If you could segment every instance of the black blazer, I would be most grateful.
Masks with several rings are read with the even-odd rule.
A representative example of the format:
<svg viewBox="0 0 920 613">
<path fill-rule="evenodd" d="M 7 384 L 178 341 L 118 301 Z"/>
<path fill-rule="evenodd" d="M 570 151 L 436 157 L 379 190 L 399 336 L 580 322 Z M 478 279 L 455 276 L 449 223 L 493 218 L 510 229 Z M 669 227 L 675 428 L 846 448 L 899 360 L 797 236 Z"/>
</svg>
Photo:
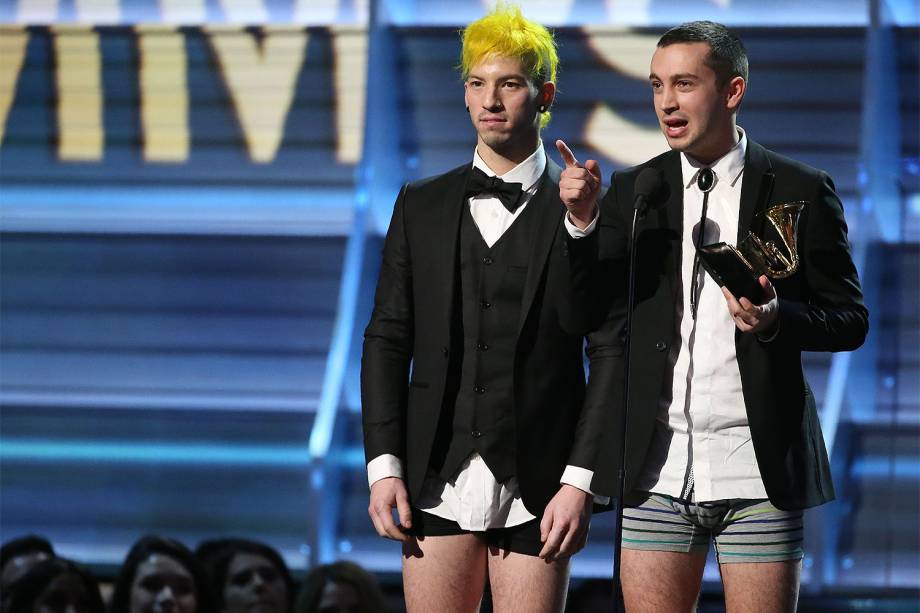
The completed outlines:
<svg viewBox="0 0 920 613">
<path fill-rule="evenodd" d="M 394 454 L 405 462 L 410 497 L 417 498 L 429 464 L 446 394 L 455 394 L 460 371 L 452 357 L 452 323 L 460 304 L 458 291 L 458 237 L 466 183 L 472 165 L 468 164 L 436 177 L 404 186 L 398 196 L 386 239 L 372 317 L 365 331 L 361 381 L 365 453 L 368 461 L 382 454 Z M 602 433 L 611 423 L 606 402 L 585 404 L 584 337 L 572 322 L 567 239 L 558 187 L 560 168 L 548 158 L 541 185 L 529 204 L 538 216 L 525 283 L 514 361 L 513 409 L 515 417 L 516 473 L 524 505 L 537 517 L 559 488 L 559 480 L 567 463 L 593 470 Z M 610 355 L 588 349 L 593 368 Z M 595 479 L 595 493 L 609 496 L 612 492 Z"/>
<path fill-rule="evenodd" d="M 814 399 L 801 367 L 801 351 L 851 351 L 861 345 L 868 331 L 868 315 L 849 248 L 842 205 L 827 174 L 770 151 L 748 139 L 741 194 L 738 241 L 751 229 L 761 236 L 762 227 L 753 228 L 756 212 L 774 204 L 802 200 L 809 202 L 801 216 L 798 229 L 799 270 L 789 278 L 773 281 L 779 298 L 779 332 L 771 342 L 763 342 L 756 334 L 734 333 L 745 404 L 758 465 L 771 502 L 780 509 L 803 509 L 834 499 L 829 466 Z M 622 346 L 625 342 L 626 263 L 636 176 L 646 166 L 663 171 L 670 193 L 665 203 L 649 211 L 637 226 L 637 302 L 633 318 L 625 492 L 633 490 L 651 444 L 660 395 L 669 388 L 668 349 L 679 340 L 676 318 L 683 290 L 680 278 L 683 194 L 680 154 L 672 150 L 641 165 L 612 175 L 612 186 L 600 204 L 599 228 L 590 242 L 572 242 L 573 292 L 582 296 L 583 314 L 591 327 L 607 317 L 605 342 Z M 619 464 L 618 437 L 601 450 L 606 464 Z M 616 388 L 610 400 L 617 413 L 623 410 L 623 390 Z M 623 364 L 620 359 L 606 380 L 622 379 Z"/>
</svg>

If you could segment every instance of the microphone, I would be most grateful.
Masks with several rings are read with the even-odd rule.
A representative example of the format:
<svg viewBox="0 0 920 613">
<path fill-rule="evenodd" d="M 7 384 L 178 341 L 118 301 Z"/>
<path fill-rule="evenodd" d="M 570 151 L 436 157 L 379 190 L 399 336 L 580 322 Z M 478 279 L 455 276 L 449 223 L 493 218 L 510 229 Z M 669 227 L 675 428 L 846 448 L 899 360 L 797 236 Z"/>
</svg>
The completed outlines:
<svg viewBox="0 0 920 613">
<path fill-rule="evenodd" d="M 623 390 L 626 401 L 625 410 L 620 413 L 620 466 L 618 476 L 618 501 L 614 527 L 614 565 L 615 607 L 617 611 L 621 611 L 622 586 L 620 578 L 621 544 L 623 529 L 623 502 L 625 490 L 626 462 L 626 442 L 628 438 L 628 413 L 636 408 L 630 406 L 630 356 L 632 340 L 633 313 L 636 305 L 637 251 L 636 233 L 638 220 L 645 212 L 649 205 L 655 205 L 665 201 L 669 195 L 670 189 L 661 171 L 647 166 L 637 176 L 634 185 L 634 208 L 629 243 L 628 294 L 625 328 L 626 340 L 624 352 L 625 372 Z"/>
<path fill-rule="evenodd" d="M 640 215 L 644 214 L 646 208 L 650 205 L 658 204 L 666 200 L 669 195 L 670 190 L 668 185 L 664 178 L 663 173 L 658 169 L 648 167 L 642 170 L 638 175 L 634 184 L 634 208 Z"/>
</svg>

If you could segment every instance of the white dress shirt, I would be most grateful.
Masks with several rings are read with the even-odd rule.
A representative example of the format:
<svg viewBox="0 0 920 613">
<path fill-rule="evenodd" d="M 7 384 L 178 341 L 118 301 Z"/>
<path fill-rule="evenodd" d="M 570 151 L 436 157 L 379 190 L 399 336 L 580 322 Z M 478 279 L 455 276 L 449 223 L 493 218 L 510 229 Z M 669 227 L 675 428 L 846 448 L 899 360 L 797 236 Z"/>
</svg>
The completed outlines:
<svg viewBox="0 0 920 613">
<path fill-rule="evenodd" d="M 458 523 L 461 529 L 475 531 L 519 525 L 535 518 L 523 505 L 516 477 L 499 484 L 479 454 L 474 451 L 451 481 L 445 482 L 432 471 L 427 475 L 418 500 L 413 501 L 415 506 L 427 512 Z M 543 146 L 541 141 L 532 155 L 500 177 L 505 182 L 520 183 L 524 190 L 520 204 L 511 214 L 496 197 L 485 194 L 468 198 L 471 215 L 486 244 L 491 247 L 513 223 L 525 208 L 537 190 L 547 162 Z M 369 486 L 381 478 L 393 477 L 404 478 L 404 468 L 400 459 L 390 453 L 373 458 L 367 465 Z M 580 467 L 568 465 L 559 481 L 592 494 L 590 487 L 593 471 Z M 477 149 L 473 158 L 473 166 L 492 176 L 497 176 L 481 158 Z M 586 235 L 565 217 L 565 226 L 573 237 Z M 610 499 L 605 497 L 595 497 L 596 502 L 605 503 Z"/>
<path fill-rule="evenodd" d="M 671 347 L 669 364 L 673 371 L 671 394 L 661 398 L 653 441 L 636 489 L 702 502 L 732 498 L 767 498 L 754 452 L 745 406 L 735 344 L 735 326 L 720 287 L 699 267 L 697 319 L 691 317 L 690 296 L 696 239 L 702 214 L 703 195 L 696 183 L 698 173 L 704 165 L 681 153 L 682 176 L 684 185 L 681 277 L 683 292 L 682 311 L 678 313 L 679 345 Z M 737 243 L 741 188 L 747 139 L 739 127 L 739 142 L 724 156 L 710 166 L 717 178 L 708 198 L 707 219 L 701 245 L 717 242 Z"/>
</svg>

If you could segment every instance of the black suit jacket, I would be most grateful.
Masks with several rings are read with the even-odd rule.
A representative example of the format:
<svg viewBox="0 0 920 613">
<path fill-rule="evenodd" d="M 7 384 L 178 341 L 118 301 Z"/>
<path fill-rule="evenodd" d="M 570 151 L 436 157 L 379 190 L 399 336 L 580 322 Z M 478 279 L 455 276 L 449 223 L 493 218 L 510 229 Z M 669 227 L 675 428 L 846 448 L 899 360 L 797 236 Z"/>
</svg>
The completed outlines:
<svg viewBox="0 0 920 613">
<path fill-rule="evenodd" d="M 789 278 L 773 281 L 779 298 L 779 331 L 773 341 L 765 342 L 755 334 L 735 331 L 736 350 L 747 414 L 757 461 L 769 499 L 780 509 L 800 509 L 820 504 L 835 497 L 814 397 L 801 367 L 801 352 L 853 350 L 862 344 L 868 329 L 868 315 L 849 248 L 842 205 L 827 174 L 770 151 L 748 139 L 741 194 L 738 241 L 751 229 L 762 236 L 754 214 L 770 205 L 801 200 L 809 201 L 800 218 L 798 230 L 799 270 Z M 651 444 L 661 393 L 670 393 L 669 348 L 680 340 L 676 318 L 684 290 L 681 281 L 683 194 L 680 154 L 672 150 L 641 165 L 614 174 L 611 188 L 600 204 L 599 228 L 590 241 L 572 243 L 573 291 L 581 295 L 589 325 L 596 325 L 606 316 L 605 343 L 622 346 L 625 342 L 626 263 L 634 197 L 633 188 L 638 173 L 647 166 L 662 170 L 669 188 L 668 201 L 649 211 L 637 226 L 637 302 L 633 315 L 625 492 L 633 490 Z M 602 450 L 607 464 L 619 465 L 618 437 Z M 624 410 L 623 388 L 612 389 L 610 401 L 618 412 Z M 607 380 L 622 379 L 622 359 Z"/>
<path fill-rule="evenodd" d="M 436 177 L 404 186 L 397 199 L 385 243 L 373 314 L 365 332 L 361 379 L 365 453 L 368 461 L 382 454 L 394 454 L 405 462 L 410 498 L 418 496 L 436 440 L 442 413 L 446 394 L 456 394 L 460 368 L 451 348 L 460 339 L 452 338 L 452 323 L 458 315 L 458 241 L 461 213 L 466 204 L 465 185 L 472 166 L 468 164 Z M 514 364 L 513 409 L 515 417 L 516 473 L 524 505 L 538 517 L 559 487 L 559 480 L 567 463 L 593 470 L 602 434 L 611 423 L 606 403 L 585 404 L 584 337 L 571 321 L 567 232 L 562 221 L 565 209 L 558 196 L 559 167 L 548 159 L 541 185 L 529 204 L 537 215 L 518 328 Z M 589 350 L 592 367 L 610 355 Z M 596 494 L 611 495 L 597 480 Z"/>
</svg>

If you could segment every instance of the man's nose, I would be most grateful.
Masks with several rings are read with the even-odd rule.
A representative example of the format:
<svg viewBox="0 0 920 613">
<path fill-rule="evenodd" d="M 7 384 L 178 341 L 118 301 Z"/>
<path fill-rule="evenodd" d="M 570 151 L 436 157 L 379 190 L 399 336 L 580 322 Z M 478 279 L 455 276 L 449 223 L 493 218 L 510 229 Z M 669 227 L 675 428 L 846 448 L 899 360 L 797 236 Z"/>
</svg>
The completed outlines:
<svg viewBox="0 0 920 613">
<path fill-rule="evenodd" d="M 257 572 L 253 574 L 252 584 L 253 588 L 258 590 L 264 588 L 266 584 L 265 580 L 260 573 Z"/>
<path fill-rule="evenodd" d="M 676 96 L 672 88 L 665 86 L 662 90 L 659 100 L 659 105 L 662 111 L 667 112 L 671 112 L 678 109 L 679 107 Z"/>
<path fill-rule="evenodd" d="M 175 602 L 175 594 L 170 586 L 165 586 L 157 593 L 157 601 L 160 603 L 170 603 Z"/>
<path fill-rule="evenodd" d="M 488 109 L 495 110 L 502 108 L 502 104 L 499 89 L 497 88 L 487 88 L 486 94 L 483 99 L 483 106 Z"/>
</svg>

